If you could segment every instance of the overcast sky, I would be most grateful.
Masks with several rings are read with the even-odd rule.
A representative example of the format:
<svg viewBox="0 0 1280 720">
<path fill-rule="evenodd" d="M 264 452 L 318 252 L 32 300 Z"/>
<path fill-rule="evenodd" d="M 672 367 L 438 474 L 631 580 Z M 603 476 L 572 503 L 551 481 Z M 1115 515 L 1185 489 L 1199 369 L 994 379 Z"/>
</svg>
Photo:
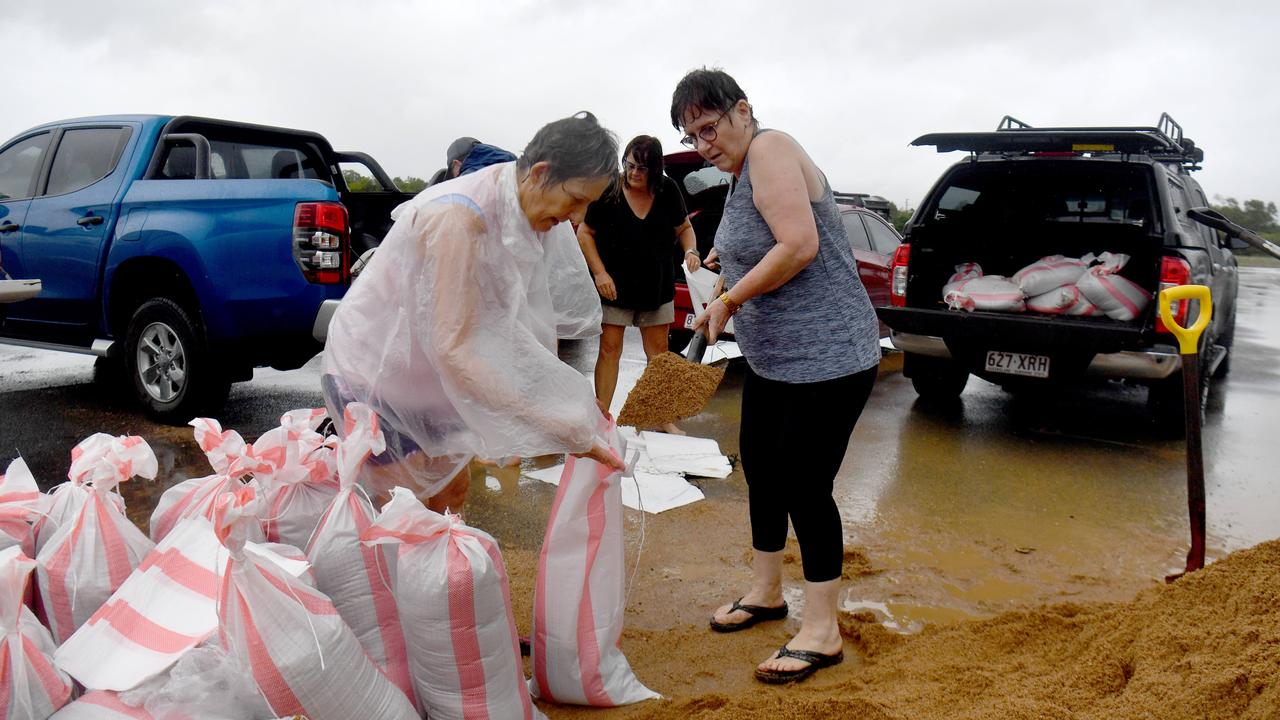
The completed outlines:
<svg viewBox="0 0 1280 720">
<path fill-rule="evenodd" d="M 1150 125 L 1167 110 L 1207 154 L 1200 180 L 1208 194 L 1280 201 L 1280 95 L 1272 85 L 1280 68 L 1280 2 L 1219 2 L 1041 2 L 1033 0 L 834 2 L 731 0 L 599 2 L 580 0 L 267 1 L 189 2 L 76 0 L 3 1 L 7 65 L 1 135 L 7 137 L 45 121 L 106 113 L 193 114 L 319 131 L 338 149 L 369 151 L 392 175 L 428 177 L 444 163 L 444 147 L 458 135 L 471 135 L 518 152 L 542 123 L 588 108 L 624 142 L 638 133 L 656 134 L 668 151 L 681 148 L 668 119 L 671 91 L 685 71 L 700 66 L 720 66 L 740 81 L 764 126 L 787 130 L 810 152 L 838 190 L 876 193 L 913 206 L 945 167 L 961 157 L 908 146 L 913 138 L 930 131 L 993 129 L 1005 113 L 1035 125 Z"/>
</svg>

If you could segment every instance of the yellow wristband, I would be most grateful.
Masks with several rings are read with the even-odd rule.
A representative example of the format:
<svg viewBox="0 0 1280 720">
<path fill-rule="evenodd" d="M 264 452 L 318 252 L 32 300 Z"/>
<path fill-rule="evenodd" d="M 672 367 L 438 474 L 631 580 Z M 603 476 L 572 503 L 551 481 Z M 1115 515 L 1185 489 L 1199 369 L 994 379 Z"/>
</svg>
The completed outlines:
<svg viewBox="0 0 1280 720">
<path fill-rule="evenodd" d="M 727 291 L 719 295 L 719 300 L 724 303 L 731 315 L 735 314 L 741 306 L 741 304 L 736 302 L 730 298 Z"/>
</svg>

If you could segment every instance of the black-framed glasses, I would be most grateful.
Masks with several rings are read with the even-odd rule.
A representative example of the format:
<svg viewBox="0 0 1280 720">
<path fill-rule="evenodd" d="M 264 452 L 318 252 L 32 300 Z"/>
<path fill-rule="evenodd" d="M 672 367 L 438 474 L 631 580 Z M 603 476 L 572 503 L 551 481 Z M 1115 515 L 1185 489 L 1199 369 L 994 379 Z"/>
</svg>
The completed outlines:
<svg viewBox="0 0 1280 720">
<path fill-rule="evenodd" d="M 635 163 L 629 160 L 624 160 L 624 172 L 648 173 L 648 168 L 647 166 Z"/>
<path fill-rule="evenodd" d="M 697 139 L 701 139 L 709 144 L 715 141 L 718 135 L 717 131 L 717 127 L 722 120 L 728 115 L 726 110 L 715 122 L 706 125 L 699 129 L 696 135 L 692 134 L 687 134 L 682 137 L 680 141 L 682 145 L 691 148 L 696 149 L 697 145 Z"/>
</svg>

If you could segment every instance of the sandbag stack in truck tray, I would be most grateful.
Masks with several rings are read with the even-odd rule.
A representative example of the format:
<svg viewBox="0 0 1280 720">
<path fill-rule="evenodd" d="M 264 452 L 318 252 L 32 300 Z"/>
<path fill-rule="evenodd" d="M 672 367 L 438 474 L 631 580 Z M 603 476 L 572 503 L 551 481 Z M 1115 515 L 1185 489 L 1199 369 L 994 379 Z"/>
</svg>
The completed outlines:
<svg viewBox="0 0 1280 720">
<path fill-rule="evenodd" d="M 984 274 L 977 263 L 957 264 L 956 271 L 943 286 L 943 299 L 950 309 L 1019 312 L 1025 310 L 1037 313 L 1084 317 L 1102 315 L 1124 322 L 1136 318 L 1153 296 L 1138 285 L 1118 274 L 1129 260 L 1128 255 L 1105 252 L 1097 256 L 1089 254 L 1077 259 L 1058 255 L 1047 256 L 1021 269 L 1010 278 Z"/>
<path fill-rule="evenodd" d="M 407 646 L 411 673 L 418 698 L 431 720 L 467 720 L 474 718 L 543 718 L 533 705 L 524 678 L 505 567 L 496 542 L 485 532 L 464 525 L 458 516 L 437 514 L 423 506 L 410 490 L 397 486 L 376 522 L 361 537 L 371 544 L 399 544 L 395 591 Z"/>
</svg>

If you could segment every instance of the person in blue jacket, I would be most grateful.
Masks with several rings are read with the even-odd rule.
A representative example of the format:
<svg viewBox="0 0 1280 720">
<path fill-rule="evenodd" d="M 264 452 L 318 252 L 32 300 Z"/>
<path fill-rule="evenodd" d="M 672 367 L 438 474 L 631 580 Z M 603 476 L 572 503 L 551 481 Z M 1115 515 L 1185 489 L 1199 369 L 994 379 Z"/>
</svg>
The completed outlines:
<svg viewBox="0 0 1280 720">
<path fill-rule="evenodd" d="M 438 171 L 431 180 L 430 185 L 465 175 L 490 165 L 517 160 L 515 155 L 499 147 L 481 142 L 473 137 L 463 136 L 452 142 L 446 151 L 446 167 Z"/>
</svg>

